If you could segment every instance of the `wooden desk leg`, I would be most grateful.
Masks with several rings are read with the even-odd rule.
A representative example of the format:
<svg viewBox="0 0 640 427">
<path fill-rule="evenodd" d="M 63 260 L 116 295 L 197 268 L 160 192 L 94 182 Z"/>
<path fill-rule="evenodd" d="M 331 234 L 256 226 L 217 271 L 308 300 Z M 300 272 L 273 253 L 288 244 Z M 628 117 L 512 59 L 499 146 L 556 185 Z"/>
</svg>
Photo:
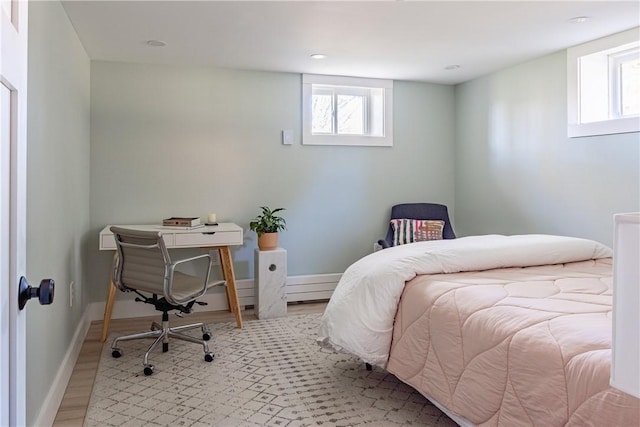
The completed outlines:
<svg viewBox="0 0 640 427">
<path fill-rule="evenodd" d="M 105 342 L 108 336 L 110 326 L 110 322 L 113 308 L 116 297 L 117 289 L 112 280 L 110 278 L 109 284 L 103 322 L 102 333 L 101 338 L 101 342 Z"/>
<path fill-rule="evenodd" d="M 226 287 L 227 297 L 229 304 L 230 311 L 232 311 L 235 315 L 238 329 L 243 327 L 242 319 L 237 292 L 233 267 L 229 246 L 223 246 L 218 248 L 221 258 L 221 266 L 223 275 L 227 285 Z"/>
</svg>

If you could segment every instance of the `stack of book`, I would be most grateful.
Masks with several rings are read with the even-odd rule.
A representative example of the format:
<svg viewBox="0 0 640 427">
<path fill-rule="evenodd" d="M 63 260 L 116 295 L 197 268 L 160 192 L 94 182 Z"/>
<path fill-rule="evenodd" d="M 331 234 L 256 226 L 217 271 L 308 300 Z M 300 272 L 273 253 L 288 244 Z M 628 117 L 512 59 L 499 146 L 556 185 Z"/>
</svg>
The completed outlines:
<svg viewBox="0 0 640 427">
<path fill-rule="evenodd" d="M 201 222 L 200 217 L 171 217 L 162 220 L 162 225 L 165 227 L 173 227 L 187 229 L 191 229 L 205 226 Z"/>
</svg>

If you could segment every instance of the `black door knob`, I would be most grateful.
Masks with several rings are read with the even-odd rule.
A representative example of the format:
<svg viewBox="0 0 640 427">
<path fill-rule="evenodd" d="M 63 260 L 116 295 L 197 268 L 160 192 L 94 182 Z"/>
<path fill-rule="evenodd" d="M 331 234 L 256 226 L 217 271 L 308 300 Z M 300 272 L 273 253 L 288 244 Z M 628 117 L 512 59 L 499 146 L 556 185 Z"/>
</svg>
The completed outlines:
<svg viewBox="0 0 640 427">
<path fill-rule="evenodd" d="M 28 300 L 37 296 L 41 305 L 48 305 L 52 303 L 54 299 L 54 295 L 55 283 L 53 279 L 42 279 L 38 288 L 34 288 L 29 285 L 25 277 L 21 277 L 19 284 L 19 309 L 22 310 L 25 306 Z"/>
</svg>

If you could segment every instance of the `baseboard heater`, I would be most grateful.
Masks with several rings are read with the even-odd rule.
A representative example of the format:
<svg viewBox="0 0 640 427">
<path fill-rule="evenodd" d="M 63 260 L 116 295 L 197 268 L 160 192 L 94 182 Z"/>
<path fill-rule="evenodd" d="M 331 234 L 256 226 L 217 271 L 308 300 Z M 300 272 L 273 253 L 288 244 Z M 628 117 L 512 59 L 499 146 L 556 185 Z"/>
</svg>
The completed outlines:
<svg viewBox="0 0 640 427">
<path fill-rule="evenodd" d="M 293 276 L 288 277 L 286 290 L 287 302 L 297 302 L 319 300 L 328 300 L 331 296 L 342 274 L 321 274 L 319 275 Z M 235 280 L 238 293 L 240 306 L 252 306 L 255 304 L 254 295 L 254 279 Z M 216 308 L 209 307 L 210 310 L 222 310 L 227 309 L 226 297 L 221 289 L 221 298 L 220 305 L 216 305 Z"/>
</svg>

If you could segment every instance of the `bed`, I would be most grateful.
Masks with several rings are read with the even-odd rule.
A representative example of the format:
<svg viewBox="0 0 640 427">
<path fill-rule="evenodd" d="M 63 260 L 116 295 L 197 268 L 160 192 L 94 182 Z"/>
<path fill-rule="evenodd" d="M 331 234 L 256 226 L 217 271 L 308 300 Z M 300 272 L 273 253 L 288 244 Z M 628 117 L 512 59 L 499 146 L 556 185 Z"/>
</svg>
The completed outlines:
<svg viewBox="0 0 640 427">
<path fill-rule="evenodd" d="M 591 240 L 545 235 L 501 236 L 490 235 L 409 244 L 379 251 L 356 262 L 346 270 L 323 315 L 318 341 L 322 345 L 360 357 L 364 362 L 382 367 L 419 391 L 461 425 L 504 426 L 534 425 L 549 426 L 640 426 L 640 400 L 610 387 L 612 252 L 605 246 Z"/>
</svg>

